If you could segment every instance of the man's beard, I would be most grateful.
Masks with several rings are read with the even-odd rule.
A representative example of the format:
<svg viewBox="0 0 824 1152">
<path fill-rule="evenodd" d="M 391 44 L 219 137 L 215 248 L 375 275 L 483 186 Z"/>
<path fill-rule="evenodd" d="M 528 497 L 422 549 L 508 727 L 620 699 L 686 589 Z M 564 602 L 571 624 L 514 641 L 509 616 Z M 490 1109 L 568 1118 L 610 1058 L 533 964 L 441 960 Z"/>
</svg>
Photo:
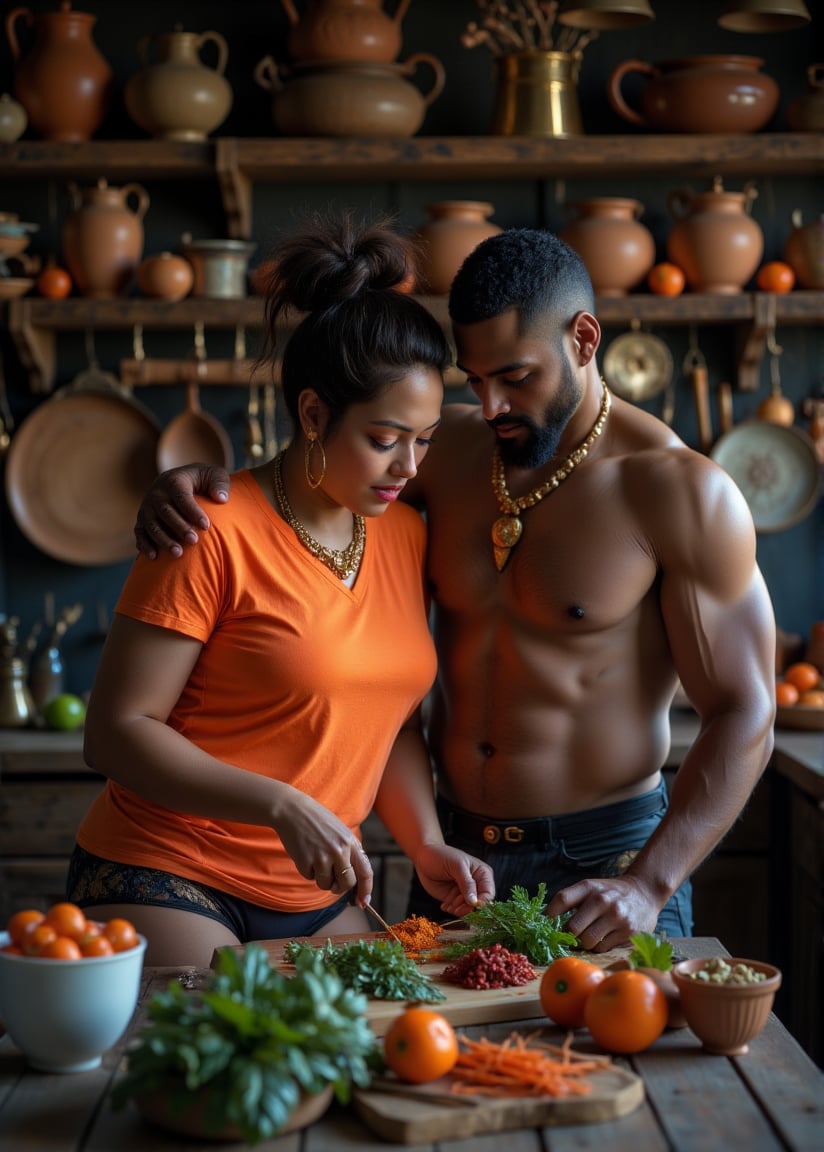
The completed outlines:
<svg viewBox="0 0 824 1152">
<path fill-rule="evenodd" d="M 561 437 L 580 400 L 573 371 L 568 361 L 564 360 L 560 384 L 557 394 L 545 410 L 543 424 L 539 425 L 527 417 L 520 417 L 514 422 L 506 417 L 501 418 L 501 423 L 517 423 L 528 431 L 528 437 L 523 442 L 507 438 L 497 440 L 501 458 L 505 464 L 524 469 L 536 469 L 544 466 L 556 456 Z M 494 431 L 495 423 L 494 419 L 489 425 Z"/>
</svg>

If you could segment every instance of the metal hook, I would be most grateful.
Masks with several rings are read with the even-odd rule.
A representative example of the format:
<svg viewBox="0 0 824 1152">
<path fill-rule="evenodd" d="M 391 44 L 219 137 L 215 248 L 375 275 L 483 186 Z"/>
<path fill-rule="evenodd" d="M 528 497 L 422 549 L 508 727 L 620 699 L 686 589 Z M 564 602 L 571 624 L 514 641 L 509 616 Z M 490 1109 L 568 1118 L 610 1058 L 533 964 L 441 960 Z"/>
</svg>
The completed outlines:
<svg viewBox="0 0 824 1152">
<path fill-rule="evenodd" d="M 697 332 L 695 325 L 689 325 L 689 340 L 688 349 L 683 364 L 683 371 L 686 373 L 693 371 L 697 368 L 707 369 L 706 360 L 698 345 Z"/>
<path fill-rule="evenodd" d="M 133 324 L 132 339 L 133 358 L 137 361 L 142 363 L 145 359 L 145 350 L 143 340 L 143 324 Z"/>
<path fill-rule="evenodd" d="M 244 326 L 238 325 L 235 330 L 235 335 L 234 354 L 235 360 L 240 361 L 246 359 L 246 335 Z"/>
<path fill-rule="evenodd" d="M 99 365 L 96 353 L 94 331 L 92 327 L 86 327 L 84 331 L 84 340 L 87 363 L 90 368 L 98 369 Z"/>
</svg>

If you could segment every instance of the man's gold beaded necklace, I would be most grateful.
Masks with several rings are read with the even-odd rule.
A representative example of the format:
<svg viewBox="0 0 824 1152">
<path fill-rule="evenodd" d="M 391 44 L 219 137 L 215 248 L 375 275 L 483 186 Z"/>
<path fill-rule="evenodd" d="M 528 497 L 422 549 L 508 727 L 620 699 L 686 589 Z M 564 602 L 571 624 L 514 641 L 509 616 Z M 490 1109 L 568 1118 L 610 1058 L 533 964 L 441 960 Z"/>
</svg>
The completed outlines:
<svg viewBox="0 0 824 1152">
<path fill-rule="evenodd" d="M 611 398 L 606 384 L 603 380 L 603 396 L 598 416 L 590 432 L 581 444 L 573 450 L 558 469 L 542 484 L 525 495 L 516 499 L 511 496 L 506 485 L 505 468 L 497 443 L 493 452 L 492 485 L 502 515 L 494 522 L 491 532 L 495 562 L 499 572 L 503 570 L 509 560 L 511 552 L 521 538 L 523 527 L 520 515 L 525 509 L 533 507 L 563 482 L 587 455 L 594 441 L 602 434 L 610 408 Z"/>
<path fill-rule="evenodd" d="M 276 503 L 283 518 L 292 529 L 305 548 L 338 576 L 342 580 L 346 580 L 357 572 L 364 552 L 366 531 L 364 517 L 353 513 L 354 529 L 352 542 L 343 550 L 336 550 L 323 545 L 314 539 L 294 514 L 286 496 L 282 476 L 282 461 L 283 453 L 279 453 L 273 462 L 273 486 Z"/>
</svg>

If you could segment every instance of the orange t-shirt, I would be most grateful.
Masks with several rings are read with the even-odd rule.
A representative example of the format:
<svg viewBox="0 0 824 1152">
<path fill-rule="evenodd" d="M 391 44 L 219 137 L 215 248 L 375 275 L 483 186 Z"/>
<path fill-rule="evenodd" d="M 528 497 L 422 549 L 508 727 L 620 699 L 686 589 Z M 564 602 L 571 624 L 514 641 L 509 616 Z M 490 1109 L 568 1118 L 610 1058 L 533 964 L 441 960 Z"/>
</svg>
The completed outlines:
<svg viewBox="0 0 824 1152">
<path fill-rule="evenodd" d="M 201 640 L 204 648 L 167 723 L 212 756 L 247 770 L 279 779 L 313 796 L 355 831 L 371 809 L 389 752 L 399 731 L 429 690 L 436 671 L 435 651 L 428 625 L 425 574 L 426 528 L 419 514 L 403 504 L 392 504 L 381 517 L 367 519 L 366 545 L 355 586 L 350 589 L 306 549 L 268 503 L 247 470 L 234 476 L 230 503 L 209 508 L 212 527 L 180 558 L 136 559 L 115 611 Z M 89 852 L 119 862 L 173 872 L 269 908 L 290 912 L 319 909 L 337 899 L 300 875 L 272 828 L 188 815 L 146 801 L 129 789 L 110 781 L 78 829 L 78 844 Z"/>
</svg>

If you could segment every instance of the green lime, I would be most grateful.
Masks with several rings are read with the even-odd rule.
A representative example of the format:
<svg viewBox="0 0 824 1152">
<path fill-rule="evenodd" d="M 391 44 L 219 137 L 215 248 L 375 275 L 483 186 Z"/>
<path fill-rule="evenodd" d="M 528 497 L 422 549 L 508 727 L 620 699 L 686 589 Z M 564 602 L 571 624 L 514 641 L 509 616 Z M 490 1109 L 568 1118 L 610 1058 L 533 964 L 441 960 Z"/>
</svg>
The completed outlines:
<svg viewBox="0 0 824 1152">
<path fill-rule="evenodd" d="M 82 726 L 86 716 L 86 705 L 82 699 L 74 695 L 66 693 L 55 697 L 46 704 L 43 710 L 43 717 L 48 727 L 55 730 L 73 731 Z"/>
</svg>

